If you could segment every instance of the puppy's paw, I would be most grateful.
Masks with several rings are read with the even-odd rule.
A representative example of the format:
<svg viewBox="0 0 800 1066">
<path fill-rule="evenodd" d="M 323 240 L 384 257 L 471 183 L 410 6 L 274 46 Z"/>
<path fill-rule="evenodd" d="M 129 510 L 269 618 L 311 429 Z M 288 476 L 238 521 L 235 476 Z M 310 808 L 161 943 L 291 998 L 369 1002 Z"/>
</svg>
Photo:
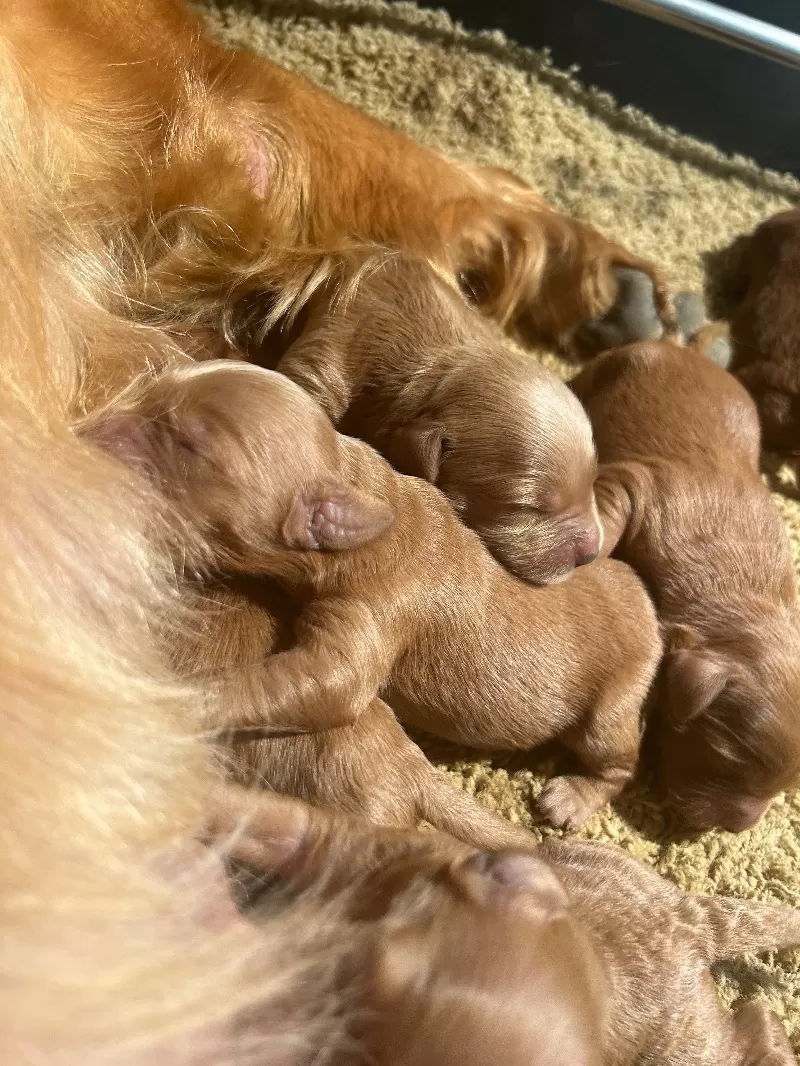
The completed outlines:
<svg viewBox="0 0 800 1066">
<path fill-rule="evenodd" d="M 599 318 L 587 322 L 580 328 L 579 341 L 584 351 L 600 351 L 639 341 L 661 339 L 664 333 L 664 326 L 657 306 L 656 291 L 653 279 L 645 271 L 619 266 L 611 268 L 617 282 L 617 297 L 611 308 Z"/>
<path fill-rule="evenodd" d="M 544 818 L 557 828 L 569 831 L 577 830 L 609 800 L 610 783 L 601 780 L 575 775 L 554 777 L 545 784 L 537 800 L 538 810 Z"/>
</svg>

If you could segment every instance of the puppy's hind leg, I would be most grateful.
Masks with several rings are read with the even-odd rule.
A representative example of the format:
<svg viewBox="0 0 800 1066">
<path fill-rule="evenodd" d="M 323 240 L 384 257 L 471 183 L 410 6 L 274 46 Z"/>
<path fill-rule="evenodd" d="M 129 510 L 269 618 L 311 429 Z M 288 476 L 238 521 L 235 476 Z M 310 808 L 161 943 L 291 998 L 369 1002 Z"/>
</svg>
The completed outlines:
<svg viewBox="0 0 800 1066">
<path fill-rule="evenodd" d="M 800 910 L 788 907 L 723 897 L 685 896 L 680 903 L 680 917 L 694 928 L 709 963 L 750 953 L 796 948 L 800 948 Z"/>
<path fill-rule="evenodd" d="M 495 851 L 506 848 L 531 849 L 536 846 L 536 840 L 527 830 L 482 806 L 480 802 L 447 780 L 444 774 L 429 764 L 424 777 L 419 783 L 418 814 L 436 828 L 481 850 Z"/>
<path fill-rule="evenodd" d="M 581 761 L 588 773 L 558 776 L 547 782 L 537 800 L 538 811 L 555 827 L 568 830 L 577 830 L 602 807 L 620 794 L 632 777 L 637 764 L 642 732 L 642 708 L 650 681 L 650 673 L 646 679 L 639 679 L 622 693 L 616 684 L 594 708 L 591 719 L 560 739 Z"/>
<path fill-rule="evenodd" d="M 367 762 L 362 773 L 362 801 L 359 813 L 378 824 L 412 826 L 417 820 L 425 820 L 436 829 L 481 850 L 489 851 L 507 848 L 528 849 L 536 846 L 535 838 L 525 829 L 482 806 L 480 802 L 450 781 L 445 773 L 433 766 L 420 748 L 406 733 L 389 707 L 376 699 L 352 730 L 360 752 Z"/>
</svg>

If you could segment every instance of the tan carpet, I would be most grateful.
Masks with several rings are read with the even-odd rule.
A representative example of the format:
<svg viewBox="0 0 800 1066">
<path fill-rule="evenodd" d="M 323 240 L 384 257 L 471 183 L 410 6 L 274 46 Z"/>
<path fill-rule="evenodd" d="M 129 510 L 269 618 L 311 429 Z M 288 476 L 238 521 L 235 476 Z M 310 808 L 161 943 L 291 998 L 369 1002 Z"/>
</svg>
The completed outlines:
<svg viewBox="0 0 800 1066">
<path fill-rule="evenodd" d="M 340 97 L 429 144 L 463 159 L 507 166 L 526 179 L 553 204 L 591 222 L 640 253 L 659 261 L 677 285 L 697 287 L 704 283 L 706 256 L 775 211 L 800 200 L 800 183 L 672 133 L 629 109 L 618 110 L 608 97 L 586 91 L 567 74 L 550 67 L 543 56 L 511 46 L 498 34 L 467 34 L 440 12 L 424 12 L 409 4 L 329 0 L 221 5 L 209 17 L 228 43 L 250 47 L 324 85 Z M 627 795 L 617 809 L 600 812 L 585 828 L 582 837 L 615 842 L 690 891 L 732 894 L 800 905 L 800 793 L 779 798 L 757 830 L 737 836 L 715 832 L 688 842 L 672 835 L 676 827 L 644 789 Z M 541 784 L 530 760 L 476 760 L 429 748 L 466 789 L 513 820 L 530 825 L 529 806 Z M 800 954 L 725 970 L 720 985 L 727 1000 L 764 996 L 785 1020 L 800 1050 Z M 796 558 L 800 563 L 800 506 L 784 497 L 776 496 L 793 540 Z"/>
</svg>

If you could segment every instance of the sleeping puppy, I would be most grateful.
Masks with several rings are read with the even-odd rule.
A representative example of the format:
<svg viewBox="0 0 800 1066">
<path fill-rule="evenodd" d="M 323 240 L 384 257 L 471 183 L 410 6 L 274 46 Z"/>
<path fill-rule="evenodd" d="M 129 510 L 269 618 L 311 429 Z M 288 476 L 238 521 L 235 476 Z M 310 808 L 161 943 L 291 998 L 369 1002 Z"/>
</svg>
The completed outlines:
<svg viewBox="0 0 800 1066">
<path fill-rule="evenodd" d="M 692 350 L 663 342 L 617 349 L 592 362 L 572 383 L 592 419 L 601 465 L 597 491 L 607 539 L 604 549 L 633 565 L 651 591 L 664 632 L 666 651 L 662 674 L 660 728 L 660 771 L 665 794 L 690 824 L 698 828 L 722 827 L 736 832 L 756 824 L 775 794 L 800 781 L 800 647 L 795 576 L 787 535 L 759 473 L 759 424 L 753 400 L 730 374 Z"/>
<path fill-rule="evenodd" d="M 217 569 L 275 577 L 298 605 L 294 645 L 243 675 L 239 671 L 210 712 L 211 727 L 224 730 L 279 728 L 314 731 L 353 723 L 382 686 L 401 719 L 452 741 L 487 749 L 528 749 L 558 737 L 585 763 L 586 773 L 552 779 L 541 796 L 542 809 L 555 824 L 576 826 L 620 792 L 634 771 L 640 744 L 640 711 L 660 657 L 660 644 L 653 607 L 633 571 L 615 560 L 582 570 L 568 583 L 536 589 L 512 577 L 490 556 L 474 533 L 463 526 L 442 494 L 427 482 L 398 474 L 366 444 L 341 436 L 305 392 L 283 376 L 248 365 L 224 361 L 170 370 L 122 399 L 84 431 L 147 474 L 176 505 L 183 518 L 212 545 Z"/>
<path fill-rule="evenodd" d="M 488 1062 L 492 1051 L 516 1066 L 570 1064 L 681 1066 L 694 1062 L 709 1066 L 794 1066 L 794 1055 L 777 1016 L 759 1001 L 749 1002 L 732 1014 L 719 1002 L 709 966 L 746 953 L 800 947 L 800 914 L 793 909 L 750 901 L 685 894 L 618 849 L 601 845 L 550 840 L 535 851 L 476 852 L 432 836 L 409 837 L 386 832 L 359 846 L 357 835 L 340 829 L 338 856 L 326 855 L 330 891 L 347 883 L 358 918 L 375 920 L 377 936 L 366 953 L 364 1000 L 373 1014 L 353 1030 L 372 1062 L 463 1064 L 466 1047 L 470 1063 Z M 285 831 L 277 848 L 269 819 L 265 834 L 256 807 L 248 820 L 236 809 L 236 821 L 247 826 L 237 844 L 250 864 L 276 872 L 291 888 L 305 887 L 304 856 L 313 854 L 326 836 L 301 816 L 298 832 L 310 835 L 311 843 L 299 848 L 294 833 Z M 381 863 L 370 871 L 370 854 Z"/>
<path fill-rule="evenodd" d="M 737 265 L 736 280 L 740 302 L 731 322 L 731 337 L 733 344 L 732 370 L 752 395 L 760 413 L 764 447 L 771 450 L 793 452 L 800 451 L 800 209 L 795 208 L 778 214 L 762 223 L 743 245 Z"/>
<path fill-rule="evenodd" d="M 593 491 L 596 462 L 589 419 L 562 380 L 528 355 L 510 350 L 497 335 L 429 265 L 406 257 L 385 258 L 369 267 L 349 299 L 335 288 L 315 298 L 301 337 L 281 360 L 276 368 L 306 389 L 343 433 L 359 437 L 380 450 L 399 471 L 424 478 L 441 488 L 465 523 L 476 531 L 494 556 L 520 578 L 542 584 L 558 580 L 596 557 L 601 542 Z"/>
<path fill-rule="evenodd" d="M 389 707 L 376 697 L 353 724 L 303 734 L 255 737 L 252 732 L 229 735 L 221 752 L 223 763 L 238 781 L 302 799 L 319 807 L 356 815 L 382 826 L 413 827 L 421 819 L 477 848 L 531 847 L 534 839 L 522 828 L 493 813 L 447 780 L 446 775 L 432 766 L 418 746 L 407 736 Z M 209 675 L 217 682 L 226 676 L 225 700 L 238 702 L 238 715 L 251 718 L 265 712 L 264 706 L 247 704 L 255 696 L 247 674 L 263 662 L 266 655 L 292 645 L 294 615 L 280 591 L 269 581 L 245 578 L 212 587 L 202 584 L 195 599 L 192 629 L 178 633 L 173 643 L 173 657 L 180 676 L 208 681 Z"/>
<path fill-rule="evenodd" d="M 438 836 L 386 830 L 366 834 L 355 820 L 328 816 L 318 826 L 315 812 L 290 801 L 281 824 L 276 823 L 274 796 L 262 818 L 258 798 L 244 792 L 239 802 L 215 810 L 210 821 L 217 836 L 232 830 L 230 848 L 236 858 L 283 881 L 289 891 L 309 892 L 323 901 L 328 893 L 338 900 L 346 888 L 347 906 L 342 916 L 352 930 L 351 962 L 341 970 L 353 1005 L 349 1050 L 332 1058 L 336 1066 L 365 1062 L 388 1066 L 458 1066 L 502 1061 L 513 1066 L 558 1066 L 566 1061 L 577 1066 L 601 1066 L 608 990 L 600 954 L 574 912 L 552 866 L 532 851 L 476 851 Z"/>
</svg>

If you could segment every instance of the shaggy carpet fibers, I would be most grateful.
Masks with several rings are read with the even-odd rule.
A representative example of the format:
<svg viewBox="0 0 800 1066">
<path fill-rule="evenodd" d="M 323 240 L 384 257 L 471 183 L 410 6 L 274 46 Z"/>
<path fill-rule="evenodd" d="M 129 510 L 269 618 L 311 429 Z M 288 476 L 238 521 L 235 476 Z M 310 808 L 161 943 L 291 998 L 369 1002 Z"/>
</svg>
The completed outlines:
<svg viewBox="0 0 800 1066">
<path fill-rule="evenodd" d="M 505 166 L 518 173 L 558 208 L 591 222 L 632 249 L 659 262 L 677 286 L 699 288 L 713 281 L 717 252 L 769 214 L 800 201 L 800 183 L 661 128 L 639 112 L 617 108 L 609 98 L 581 87 L 572 74 L 554 69 L 545 56 L 518 48 L 496 33 L 468 34 L 443 14 L 376 0 L 301 0 L 241 2 L 226 6 L 207 9 L 212 28 L 229 44 L 248 47 L 316 81 L 341 98 L 432 146 L 461 159 Z M 615 843 L 689 891 L 728 894 L 800 906 L 800 793 L 780 796 L 757 829 L 742 834 L 710 833 L 688 840 L 645 783 L 593 818 L 579 835 L 584 838 Z M 480 802 L 529 827 L 532 801 L 541 787 L 544 763 L 527 758 L 486 758 L 425 743 L 427 752 Z M 800 1051 L 800 953 L 725 967 L 717 976 L 726 1001 L 764 997 L 783 1019 Z M 800 507 L 787 495 L 775 494 L 800 563 Z M 777 489 L 792 477 L 767 456 L 764 467 Z"/>
</svg>

